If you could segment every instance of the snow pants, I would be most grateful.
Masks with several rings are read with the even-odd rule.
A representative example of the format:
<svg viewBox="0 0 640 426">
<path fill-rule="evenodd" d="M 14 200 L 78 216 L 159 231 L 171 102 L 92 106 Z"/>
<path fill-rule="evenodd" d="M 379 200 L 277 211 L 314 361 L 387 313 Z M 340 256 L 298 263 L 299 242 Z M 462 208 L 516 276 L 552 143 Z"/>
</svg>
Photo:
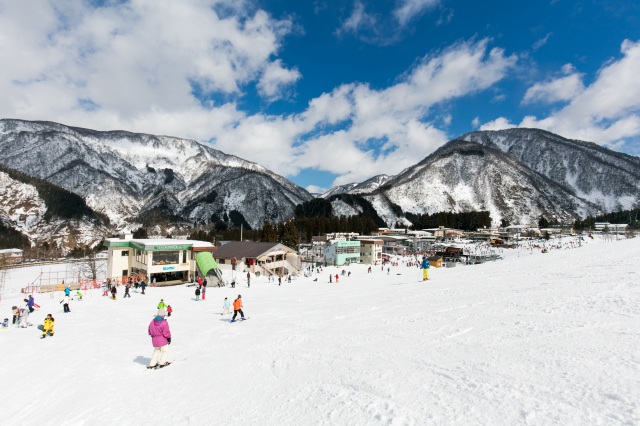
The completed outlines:
<svg viewBox="0 0 640 426">
<path fill-rule="evenodd" d="M 65 313 L 71 312 L 70 311 L 69 305 L 68 303 L 64 303 L 63 305 L 63 309 Z"/>
<path fill-rule="evenodd" d="M 244 319 L 244 315 L 242 309 L 238 309 L 240 310 L 234 310 L 234 314 L 232 319 L 235 320 L 236 317 L 239 312 L 240 314 L 242 319 L 243 317 Z"/>
<path fill-rule="evenodd" d="M 158 365 L 162 365 L 166 363 L 169 349 L 169 344 L 161 347 L 154 347 L 154 351 L 149 365 L 151 367 Z"/>
<path fill-rule="evenodd" d="M 424 268 L 423 271 L 423 280 L 428 280 L 429 278 L 429 270 L 428 268 Z"/>
</svg>

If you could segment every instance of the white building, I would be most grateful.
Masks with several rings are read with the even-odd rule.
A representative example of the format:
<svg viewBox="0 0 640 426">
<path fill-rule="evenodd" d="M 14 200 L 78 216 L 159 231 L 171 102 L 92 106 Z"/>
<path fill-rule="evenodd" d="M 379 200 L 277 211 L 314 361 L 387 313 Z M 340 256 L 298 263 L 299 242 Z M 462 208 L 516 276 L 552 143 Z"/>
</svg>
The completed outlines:
<svg viewBox="0 0 640 426">
<path fill-rule="evenodd" d="M 133 239 L 132 235 L 128 234 L 117 238 L 107 238 L 104 243 L 108 250 L 107 267 L 107 278 L 117 282 L 122 282 L 133 276 L 143 279 L 148 278 L 150 283 L 154 281 L 160 285 L 166 285 L 177 284 L 190 281 L 196 277 L 197 269 L 196 257 L 198 253 L 203 252 L 211 253 L 215 247 L 208 242 L 189 240 L 163 239 Z"/>
</svg>

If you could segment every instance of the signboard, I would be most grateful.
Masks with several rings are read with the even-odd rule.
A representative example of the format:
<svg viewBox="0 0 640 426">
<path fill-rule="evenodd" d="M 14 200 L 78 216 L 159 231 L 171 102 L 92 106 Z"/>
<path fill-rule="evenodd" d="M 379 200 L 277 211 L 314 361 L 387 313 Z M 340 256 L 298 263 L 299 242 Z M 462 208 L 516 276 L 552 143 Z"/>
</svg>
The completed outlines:
<svg viewBox="0 0 640 426">
<path fill-rule="evenodd" d="M 175 266 L 166 266 L 162 268 L 163 271 L 174 270 L 175 270 Z"/>
</svg>

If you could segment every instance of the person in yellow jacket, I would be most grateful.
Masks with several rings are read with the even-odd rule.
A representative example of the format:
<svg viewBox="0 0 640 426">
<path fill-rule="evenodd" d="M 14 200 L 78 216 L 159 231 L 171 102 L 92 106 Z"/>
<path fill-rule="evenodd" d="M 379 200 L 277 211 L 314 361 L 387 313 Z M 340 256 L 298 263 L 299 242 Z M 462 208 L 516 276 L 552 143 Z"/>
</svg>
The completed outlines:
<svg viewBox="0 0 640 426">
<path fill-rule="evenodd" d="M 44 339 L 45 338 L 47 334 L 51 336 L 55 335 L 54 334 L 54 319 L 51 314 L 48 314 L 44 321 L 42 339 Z"/>
</svg>

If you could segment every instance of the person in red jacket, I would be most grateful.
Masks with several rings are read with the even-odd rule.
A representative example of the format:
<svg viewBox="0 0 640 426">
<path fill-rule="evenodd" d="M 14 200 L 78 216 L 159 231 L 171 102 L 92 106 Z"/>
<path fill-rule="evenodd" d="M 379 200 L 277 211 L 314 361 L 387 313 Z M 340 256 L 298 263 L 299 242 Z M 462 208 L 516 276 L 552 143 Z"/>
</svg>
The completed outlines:
<svg viewBox="0 0 640 426">
<path fill-rule="evenodd" d="M 238 313 L 240 313 L 242 321 L 243 320 L 245 320 L 244 314 L 242 310 L 243 304 L 242 305 L 241 295 L 239 294 L 237 299 L 234 300 L 233 304 L 234 310 L 234 314 L 232 319 L 231 322 L 235 322 L 235 319 Z"/>
</svg>

